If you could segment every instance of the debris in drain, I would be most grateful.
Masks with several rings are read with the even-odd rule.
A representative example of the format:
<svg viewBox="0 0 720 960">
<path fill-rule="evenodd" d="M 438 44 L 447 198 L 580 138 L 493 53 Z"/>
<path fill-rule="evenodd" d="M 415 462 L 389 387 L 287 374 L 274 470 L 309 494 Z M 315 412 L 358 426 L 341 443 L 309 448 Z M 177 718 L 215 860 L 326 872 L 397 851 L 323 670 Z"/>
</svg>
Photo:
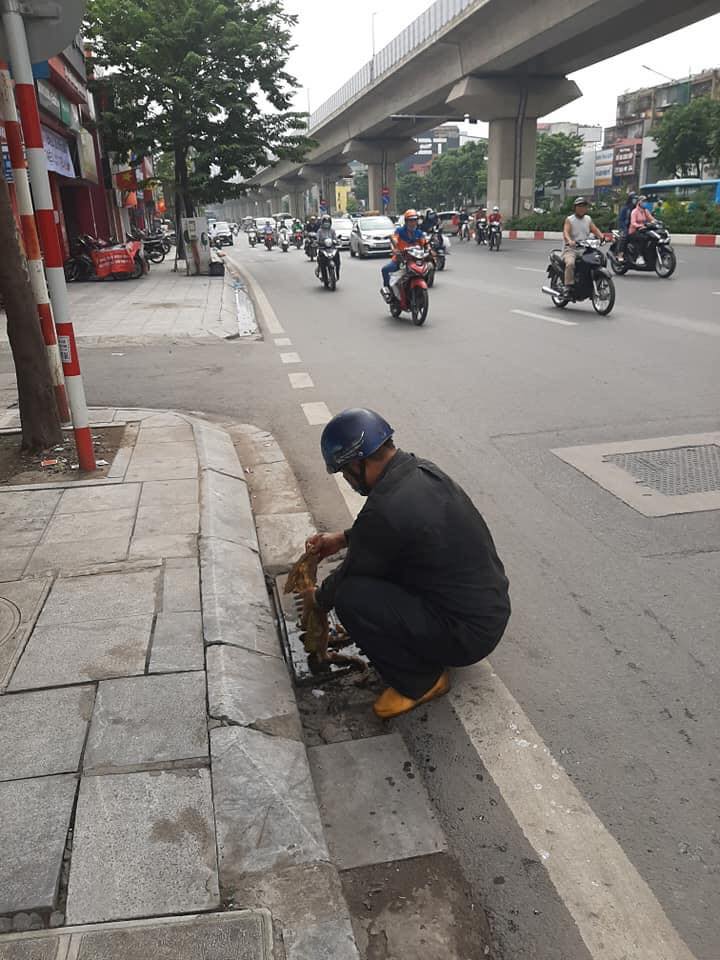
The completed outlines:
<svg viewBox="0 0 720 960">
<path fill-rule="evenodd" d="M 314 688 L 311 692 L 314 697 L 318 699 L 319 699 L 325 696 L 325 692 L 324 691 L 320 689 Z"/>
<path fill-rule="evenodd" d="M 50 459 L 45 459 L 40 462 L 41 467 L 46 467 L 55 466 L 59 463 L 57 458 L 48 458 Z"/>
<path fill-rule="evenodd" d="M 356 682 L 362 685 L 368 678 L 368 665 L 366 661 L 357 656 L 336 652 L 350 645 L 350 638 L 338 621 L 331 630 L 328 614 L 314 602 L 313 593 L 316 584 L 319 558 L 316 554 L 305 552 L 291 569 L 284 587 L 284 593 L 297 595 L 301 609 L 302 643 L 309 657 L 315 657 L 319 665 L 334 663 L 359 668 L 361 673 Z"/>
</svg>

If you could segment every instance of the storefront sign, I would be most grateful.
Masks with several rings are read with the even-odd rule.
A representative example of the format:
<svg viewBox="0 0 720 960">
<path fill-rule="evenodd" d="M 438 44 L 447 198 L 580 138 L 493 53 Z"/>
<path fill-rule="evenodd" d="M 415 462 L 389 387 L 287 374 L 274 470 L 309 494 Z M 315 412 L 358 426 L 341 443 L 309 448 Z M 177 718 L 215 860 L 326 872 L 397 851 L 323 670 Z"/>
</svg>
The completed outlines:
<svg viewBox="0 0 720 960">
<path fill-rule="evenodd" d="M 93 137 L 89 131 L 82 127 L 77 136 L 78 155 L 80 168 L 80 176 L 84 179 L 95 183 L 99 182 Z"/>
<path fill-rule="evenodd" d="M 595 169 L 594 182 L 595 186 L 610 186 L 612 183 L 613 172 L 614 152 L 612 148 L 596 151 L 595 158 Z"/>
<path fill-rule="evenodd" d="M 68 142 L 62 137 L 43 125 L 41 125 L 42 136 L 49 170 L 63 176 L 70 178 L 75 178 L 76 174 L 73 163 Z"/>
<path fill-rule="evenodd" d="M 50 75 L 55 85 L 59 87 L 74 103 L 85 103 L 87 99 L 87 88 L 82 78 L 81 79 L 61 56 L 49 58 Z"/>
<path fill-rule="evenodd" d="M 79 125 L 76 107 L 72 104 L 49 82 L 41 79 L 37 81 L 38 102 L 41 108 L 58 119 L 64 124 L 74 130 L 79 130 Z"/>
<path fill-rule="evenodd" d="M 629 176 L 635 174 L 637 151 L 635 143 L 627 144 L 615 145 L 614 149 L 613 168 L 613 172 L 614 176 Z"/>
</svg>

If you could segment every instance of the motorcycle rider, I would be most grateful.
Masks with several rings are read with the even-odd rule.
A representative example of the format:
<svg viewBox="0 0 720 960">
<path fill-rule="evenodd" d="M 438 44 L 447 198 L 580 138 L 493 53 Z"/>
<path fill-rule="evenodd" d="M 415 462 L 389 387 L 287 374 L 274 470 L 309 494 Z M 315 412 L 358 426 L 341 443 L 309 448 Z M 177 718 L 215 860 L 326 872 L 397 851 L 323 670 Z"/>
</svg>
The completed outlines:
<svg viewBox="0 0 720 960">
<path fill-rule="evenodd" d="M 587 240 L 591 233 L 603 241 L 603 234 L 588 215 L 589 202 L 583 197 L 577 197 L 573 204 L 573 213 L 565 219 L 563 230 L 564 245 L 563 250 L 563 258 L 565 267 L 564 276 L 565 293 L 574 284 L 575 274 L 576 244 Z"/>
<path fill-rule="evenodd" d="M 425 233 L 429 235 L 437 227 L 439 227 L 439 218 L 437 213 L 431 208 L 426 209 L 424 217 L 420 225 L 420 229 Z"/>
<path fill-rule="evenodd" d="M 398 716 L 449 691 L 448 666 L 466 666 L 486 658 L 500 642 L 510 614 L 509 584 L 486 523 L 466 493 L 435 464 L 394 447 L 392 427 L 378 414 L 368 409 L 351 409 L 338 414 L 326 425 L 321 438 L 321 449 L 328 473 L 342 473 L 346 482 L 367 500 L 349 531 L 310 536 L 305 548 L 322 559 L 348 547 L 346 560 L 304 599 L 328 612 L 334 607 L 348 633 L 380 673 L 387 686 L 372 707 L 382 720 Z"/>
<path fill-rule="evenodd" d="M 467 236 L 469 240 L 469 214 L 466 207 L 462 207 L 459 216 L 459 236 L 462 240 L 465 231 L 467 228 Z"/>
<path fill-rule="evenodd" d="M 338 280 L 340 276 L 340 258 L 339 247 L 336 232 L 332 226 L 332 220 L 329 214 L 324 214 L 321 219 L 317 232 L 317 241 L 318 245 L 322 245 L 326 239 L 331 239 L 336 246 L 334 261 L 336 268 L 336 276 Z"/>
<path fill-rule="evenodd" d="M 400 269 L 401 252 L 409 247 L 419 245 L 427 245 L 427 238 L 419 226 L 419 215 L 415 209 L 408 209 L 403 216 L 404 224 L 396 228 L 391 238 L 391 243 L 393 250 L 391 262 L 382 267 L 383 288 L 382 292 L 386 300 L 392 293 L 390 287 L 390 275 Z"/>
<path fill-rule="evenodd" d="M 488 224 L 495 223 L 499 223 L 502 229 L 502 214 L 501 214 L 498 206 L 494 205 L 491 212 L 488 216 Z"/>
<path fill-rule="evenodd" d="M 637 202 L 637 194 L 630 191 L 624 204 L 619 211 L 618 224 L 618 228 L 620 232 L 620 237 L 618 243 L 617 259 L 621 262 L 624 260 L 631 214 Z"/>
<path fill-rule="evenodd" d="M 637 203 L 630 216 L 630 221 L 628 234 L 633 240 L 633 244 L 635 251 L 636 260 L 639 260 L 643 255 L 646 248 L 646 239 L 645 234 L 649 226 L 653 225 L 657 222 L 650 211 L 650 206 L 646 196 L 642 195 L 638 197 Z"/>
</svg>

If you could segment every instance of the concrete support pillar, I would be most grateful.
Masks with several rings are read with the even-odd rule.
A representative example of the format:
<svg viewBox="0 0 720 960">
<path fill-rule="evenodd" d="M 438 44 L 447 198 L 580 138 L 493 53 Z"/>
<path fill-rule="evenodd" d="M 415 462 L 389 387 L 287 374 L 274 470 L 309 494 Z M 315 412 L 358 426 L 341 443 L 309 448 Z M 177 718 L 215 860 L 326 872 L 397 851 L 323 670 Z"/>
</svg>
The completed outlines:
<svg viewBox="0 0 720 960">
<path fill-rule="evenodd" d="M 384 162 L 368 162 L 368 201 L 369 209 L 392 214 L 398 214 L 396 198 L 396 180 L 395 163 L 384 158 Z M 383 190 L 386 186 L 391 194 L 388 207 L 383 206 Z"/>
<path fill-rule="evenodd" d="M 534 205 L 537 117 L 529 117 L 519 122 L 516 118 L 500 118 L 489 121 L 487 196 L 488 207 L 498 205 L 505 216 L 522 216 L 530 213 Z"/>
</svg>

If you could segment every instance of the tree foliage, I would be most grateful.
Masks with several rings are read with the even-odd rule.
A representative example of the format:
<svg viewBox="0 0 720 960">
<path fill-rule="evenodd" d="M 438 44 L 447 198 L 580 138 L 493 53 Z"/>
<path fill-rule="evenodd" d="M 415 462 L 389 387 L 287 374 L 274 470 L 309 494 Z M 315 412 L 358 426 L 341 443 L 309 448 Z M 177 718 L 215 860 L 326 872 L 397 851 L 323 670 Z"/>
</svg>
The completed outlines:
<svg viewBox="0 0 720 960">
<path fill-rule="evenodd" d="M 413 207 L 424 207 L 447 208 L 473 202 L 485 198 L 487 187 L 487 140 L 478 140 L 466 144 L 456 150 L 451 150 L 435 158 L 426 174 L 406 173 L 398 176 L 396 185 L 398 209 Z"/>
<path fill-rule="evenodd" d="M 560 133 L 556 134 L 541 134 L 537 140 L 536 163 L 536 182 L 539 187 L 561 187 L 566 188 L 566 183 L 573 175 L 580 162 L 583 144 L 583 139 L 579 135 Z"/>
<path fill-rule="evenodd" d="M 89 0 L 85 33 L 92 47 L 96 78 L 94 84 L 101 106 L 100 122 L 107 147 L 126 157 L 129 150 L 137 157 L 164 152 L 172 157 L 179 213 L 191 215 L 197 202 L 211 202 L 241 194 L 241 187 L 231 181 L 249 176 L 272 158 L 302 159 L 309 143 L 304 136 L 305 115 L 290 110 L 294 79 L 284 70 L 291 48 L 291 29 L 297 19 L 285 13 L 279 0 L 131 0 Z"/>
<path fill-rule="evenodd" d="M 368 172 L 360 170 L 353 175 L 353 186 L 352 191 L 356 200 L 363 200 L 367 205 L 369 192 L 368 187 Z"/>
<path fill-rule="evenodd" d="M 677 105 L 669 108 L 663 115 L 659 123 L 653 126 L 652 134 L 658 145 L 657 161 L 662 171 L 674 176 L 702 178 L 705 164 L 720 164 L 720 102 L 707 97 L 700 97 L 690 101 L 687 105 Z"/>
</svg>

